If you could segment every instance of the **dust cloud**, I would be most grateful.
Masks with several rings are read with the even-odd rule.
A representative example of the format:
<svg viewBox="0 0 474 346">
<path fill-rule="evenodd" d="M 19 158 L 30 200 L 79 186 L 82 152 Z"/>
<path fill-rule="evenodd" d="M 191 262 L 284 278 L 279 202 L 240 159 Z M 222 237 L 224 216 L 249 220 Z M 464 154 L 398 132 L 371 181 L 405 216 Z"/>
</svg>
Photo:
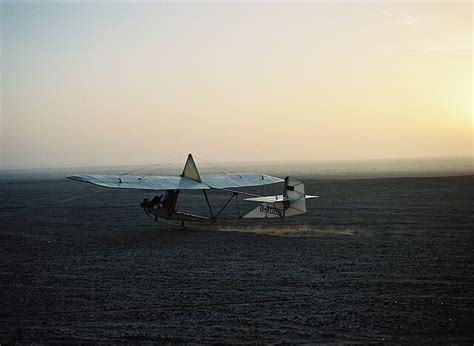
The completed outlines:
<svg viewBox="0 0 474 346">
<path fill-rule="evenodd" d="M 276 236 L 299 237 L 315 237 L 332 235 L 349 236 L 356 236 L 367 235 L 366 231 L 362 229 L 343 227 L 316 227 L 309 225 L 252 225 L 244 226 L 238 225 L 240 226 L 230 226 L 218 227 L 218 230 L 226 232 L 242 232 Z"/>
</svg>

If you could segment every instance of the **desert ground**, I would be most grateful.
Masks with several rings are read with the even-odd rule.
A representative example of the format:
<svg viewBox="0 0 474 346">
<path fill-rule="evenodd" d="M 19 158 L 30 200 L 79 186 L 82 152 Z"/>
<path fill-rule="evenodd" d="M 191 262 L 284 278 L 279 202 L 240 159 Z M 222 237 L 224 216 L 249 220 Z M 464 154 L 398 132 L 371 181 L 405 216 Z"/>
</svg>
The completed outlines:
<svg viewBox="0 0 474 346">
<path fill-rule="evenodd" d="M 105 189 L 60 178 L 0 179 L 0 342 L 105 342 L 279 343 L 364 343 L 371 342 L 448 343 L 473 344 L 474 337 L 474 176 L 455 177 L 362 179 L 305 179 L 307 193 L 320 195 L 320 199 L 308 201 L 308 214 L 287 220 L 256 223 L 242 220 L 226 221 L 221 224 L 194 224 L 184 228 L 150 220 L 139 206 L 140 199 L 152 193 Z M 183 193 L 179 207 L 188 211 L 207 212 L 201 192 Z M 264 193 L 280 193 L 278 185 L 259 189 Z M 226 197 L 217 192 L 210 201 L 218 205 Z M 248 210 L 257 205 L 241 202 Z M 236 208 L 230 208 L 227 217 L 232 217 Z"/>
</svg>

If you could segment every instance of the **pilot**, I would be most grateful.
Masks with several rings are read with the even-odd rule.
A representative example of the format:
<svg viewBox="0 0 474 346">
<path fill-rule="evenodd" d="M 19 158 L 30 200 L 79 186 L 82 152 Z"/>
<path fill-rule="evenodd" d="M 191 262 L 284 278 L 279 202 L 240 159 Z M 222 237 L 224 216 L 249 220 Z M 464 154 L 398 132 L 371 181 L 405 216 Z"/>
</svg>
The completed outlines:
<svg viewBox="0 0 474 346">
<path fill-rule="evenodd" d="M 163 195 L 159 195 L 161 196 L 155 196 L 151 201 L 151 206 L 155 209 L 160 209 L 162 206 L 161 200 L 162 200 Z"/>
</svg>

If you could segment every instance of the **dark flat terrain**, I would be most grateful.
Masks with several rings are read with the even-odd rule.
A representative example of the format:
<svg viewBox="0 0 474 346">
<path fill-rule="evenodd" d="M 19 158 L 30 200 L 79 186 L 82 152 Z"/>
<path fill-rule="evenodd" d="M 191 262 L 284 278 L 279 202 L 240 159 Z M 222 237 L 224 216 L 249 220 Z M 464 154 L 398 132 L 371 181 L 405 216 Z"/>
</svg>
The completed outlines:
<svg viewBox="0 0 474 346">
<path fill-rule="evenodd" d="M 474 176 L 440 178 L 408 178 L 361 180 L 305 180 L 307 192 L 322 196 L 319 200 L 308 201 L 308 214 L 282 223 L 256 224 L 240 221 L 209 227 L 205 225 L 184 229 L 150 221 L 137 205 L 145 193 L 109 190 L 66 180 L 0 180 L 0 342 L 80 341 L 91 342 L 110 340 L 120 341 L 231 342 L 347 342 L 474 343 Z M 187 194 L 181 203 L 189 211 L 202 211 L 202 195 Z M 224 196 L 216 195 L 213 201 L 219 204 Z M 266 191 L 277 192 L 274 186 Z"/>
</svg>

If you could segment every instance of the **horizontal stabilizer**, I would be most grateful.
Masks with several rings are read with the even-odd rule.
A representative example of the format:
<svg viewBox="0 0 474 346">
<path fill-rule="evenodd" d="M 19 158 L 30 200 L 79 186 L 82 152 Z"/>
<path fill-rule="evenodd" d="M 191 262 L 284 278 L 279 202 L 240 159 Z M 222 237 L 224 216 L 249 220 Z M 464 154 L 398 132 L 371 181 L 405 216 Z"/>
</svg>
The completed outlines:
<svg viewBox="0 0 474 346">
<path fill-rule="evenodd" d="M 276 195 L 272 196 L 264 196 L 247 198 L 243 199 L 246 201 L 263 202 L 270 203 L 281 202 L 285 201 L 283 195 Z"/>
<path fill-rule="evenodd" d="M 285 197 L 282 195 L 275 195 L 271 196 L 266 196 L 254 197 L 246 198 L 243 200 L 247 201 L 262 202 L 270 203 L 290 201 L 289 198 Z M 308 199 L 319 198 L 319 196 L 307 195 L 305 195 L 305 199 Z"/>
</svg>

